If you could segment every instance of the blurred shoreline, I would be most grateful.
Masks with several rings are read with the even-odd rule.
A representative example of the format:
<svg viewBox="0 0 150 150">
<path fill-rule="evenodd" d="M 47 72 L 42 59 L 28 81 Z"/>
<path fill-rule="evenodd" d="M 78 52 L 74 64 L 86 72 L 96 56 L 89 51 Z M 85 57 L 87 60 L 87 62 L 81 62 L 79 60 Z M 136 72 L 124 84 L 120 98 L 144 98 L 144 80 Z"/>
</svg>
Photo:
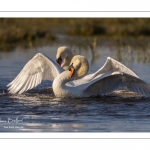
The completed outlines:
<svg viewBox="0 0 150 150">
<path fill-rule="evenodd" d="M 57 40 L 58 35 L 75 36 L 85 37 L 98 36 L 104 38 L 110 38 L 114 39 L 125 38 L 134 38 L 141 39 L 150 37 L 150 19 L 148 18 L 0 18 L 0 44 L 8 44 L 22 42 L 31 42 L 36 41 L 43 38 L 48 41 L 53 41 Z"/>
</svg>

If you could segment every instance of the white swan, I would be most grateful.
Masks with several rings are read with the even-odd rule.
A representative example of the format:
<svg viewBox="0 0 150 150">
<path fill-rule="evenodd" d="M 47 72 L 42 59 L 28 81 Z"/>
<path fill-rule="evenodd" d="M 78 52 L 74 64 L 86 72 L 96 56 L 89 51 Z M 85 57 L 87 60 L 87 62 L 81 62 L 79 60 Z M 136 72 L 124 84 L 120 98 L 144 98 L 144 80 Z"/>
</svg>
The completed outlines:
<svg viewBox="0 0 150 150">
<path fill-rule="evenodd" d="M 117 89 L 124 88 L 147 97 L 150 97 L 150 86 L 143 81 L 136 77 L 129 74 L 128 74 L 118 71 L 103 73 L 97 76 L 93 79 L 83 84 L 77 85 L 72 85 L 67 82 L 78 79 L 82 81 L 82 77 L 87 73 L 89 68 L 88 61 L 82 56 L 78 55 L 73 57 L 71 61 L 71 65 L 69 66 L 69 70 L 64 71 L 56 62 L 40 53 L 38 53 L 27 63 L 15 79 L 9 84 L 8 84 L 10 93 L 18 93 L 20 94 L 38 85 L 43 80 L 54 80 L 52 86 L 54 93 L 56 97 L 87 97 L 101 95 L 106 95 Z"/>
<path fill-rule="evenodd" d="M 63 47 L 59 47 L 57 50 L 56 55 L 56 60 L 59 65 L 65 70 L 67 70 L 71 61 L 71 60 L 73 57 L 74 56 L 72 51 L 70 50 L 71 49 L 65 46 L 61 46 Z"/>
<path fill-rule="evenodd" d="M 77 85 L 78 85 L 88 82 L 92 80 L 98 76 L 104 73 L 118 71 L 125 72 L 123 73 L 129 74 L 138 78 L 139 78 L 135 73 L 121 63 L 117 61 L 110 57 L 107 57 L 107 59 L 105 63 L 100 69 L 93 73 L 87 75 L 82 78 L 82 79 L 74 81 L 72 84 Z M 70 50 L 71 49 L 65 46 L 62 46 L 57 49 L 56 56 L 56 61 L 64 70 L 68 69 L 68 67 L 70 63 L 70 62 L 73 57 L 74 56 L 72 51 Z"/>
</svg>

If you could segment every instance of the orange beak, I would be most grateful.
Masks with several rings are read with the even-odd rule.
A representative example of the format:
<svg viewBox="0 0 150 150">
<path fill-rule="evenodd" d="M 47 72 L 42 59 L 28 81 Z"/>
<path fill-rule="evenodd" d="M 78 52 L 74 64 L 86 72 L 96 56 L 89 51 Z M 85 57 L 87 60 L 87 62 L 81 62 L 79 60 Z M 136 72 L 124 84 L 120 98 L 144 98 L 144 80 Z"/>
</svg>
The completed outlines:
<svg viewBox="0 0 150 150">
<path fill-rule="evenodd" d="M 69 70 L 70 72 L 70 77 L 72 78 L 73 75 L 75 70 L 72 66 Z"/>
</svg>

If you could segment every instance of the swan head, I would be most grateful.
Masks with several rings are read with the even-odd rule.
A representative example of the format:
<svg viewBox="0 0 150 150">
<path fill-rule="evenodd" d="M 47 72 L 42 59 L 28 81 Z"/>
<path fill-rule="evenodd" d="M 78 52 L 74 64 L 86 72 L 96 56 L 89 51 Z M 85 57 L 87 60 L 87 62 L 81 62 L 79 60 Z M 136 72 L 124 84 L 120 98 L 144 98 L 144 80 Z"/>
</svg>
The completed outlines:
<svg viewBox="0 0 150 150">
<path fill-rule="evenodd" d="M 71 97 L 75 95 L 73 94 L 77 92 L 74 91 L 74 88 L 70 88 L 70 86 L 67 86 L 66 83 L 70 82 L 70 81 L 79 79 L 86 75 L 86 72 L 87 74 L 89 68 L 89 64 L 86 58 L 82 56 L 78 55 L 77 55 L 72 58 L 69 68 L 67 69 L 69 70 L 64 71 L 55 78 L 53 82 L 53 85 L 52 85 L 54 93 L 56 97 L 69 97 L 67 96 Z"/>
<path fill-rule="evenodd" d="M 65 46 L 61 46 L 63 47 L 59 47 L 57 50 L 56 57 L 56 61 L 63 69 L 67 70 L 69 66 L 71 60 L 73 56 L 73 52 L 70 50 L 71 49 Z"/>
<path fill-rule="evenodd" d="M 74 80 L 79 79 L 86 75 L 89 69 L 89 65 L 88 60 L 84 57 L 80 55 L 77 55 L 73 57 L 71 61 L 70 65 L 68 69 L 70 74 L 70 77 Z"/>
</svg>

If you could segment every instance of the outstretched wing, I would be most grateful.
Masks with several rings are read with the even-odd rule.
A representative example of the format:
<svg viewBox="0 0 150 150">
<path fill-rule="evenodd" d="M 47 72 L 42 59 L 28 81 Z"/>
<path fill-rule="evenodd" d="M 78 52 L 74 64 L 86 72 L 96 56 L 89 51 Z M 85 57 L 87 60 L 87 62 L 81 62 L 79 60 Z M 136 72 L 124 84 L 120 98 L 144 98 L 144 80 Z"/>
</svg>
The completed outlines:
<svg viewBox="0 0 150 150">
<path fill-rule="evenodd" d="M 136 77 L 139 78 L 135 73 L 128 68 L 126 66 L 110 57 L 107 57 L 107 59 L 105 63 L 94 75 L 95 77 L 100 74 L 108 72 L 111 72 L 118 71 L 126 73 Z"/>
<path fill-rule="evenodd" d="M 84 88 L 84 93 L 91 95 L 91 96 L 96 95 L 106 95 L 114 91 L 115 90 L 124 88 L 136 93 L 143 95 L 146 97 L 150 97 L 150 86 L 146 83 L 140 79 L 128 74 L 120 72 L 113 72 L 113 74 L 108 75 L 103 78 L 100 77 L 100 78 L 95 79 L 89 83 L 87 85 L 85 89 Z"/>
<path fill-rule="evenodd" d="M 41 80 L 54 80 L 55 77 L 63 71 L 64 71 L 56 62 L 44 55 L 40 53 L 38 53 L 29 61 L 27 63 L 17 76 L 12 82 L 7 85 L 9 88 L 9 93 L 16 93 L 20 94 L 23 93 L 23 92 L 33 88 L 34 87 L 35 87 L 43 81 Z"/>
<path fill-rule="evenodd" d="M 95 73 L 89 74 L 80 79 L 73 81 L 74 85 L 76 86 L 87 83 L 101 75 L 103 75 L 105 73 L 113 72 L 118 71 L 123 72 L 125 73 L 136 77 L 139 78 L 135 73 L 121 63 L 117 61 L 110 57 L 107 57 L 107 59 L 104 65 L 97 71 Z"/>
</svg>

